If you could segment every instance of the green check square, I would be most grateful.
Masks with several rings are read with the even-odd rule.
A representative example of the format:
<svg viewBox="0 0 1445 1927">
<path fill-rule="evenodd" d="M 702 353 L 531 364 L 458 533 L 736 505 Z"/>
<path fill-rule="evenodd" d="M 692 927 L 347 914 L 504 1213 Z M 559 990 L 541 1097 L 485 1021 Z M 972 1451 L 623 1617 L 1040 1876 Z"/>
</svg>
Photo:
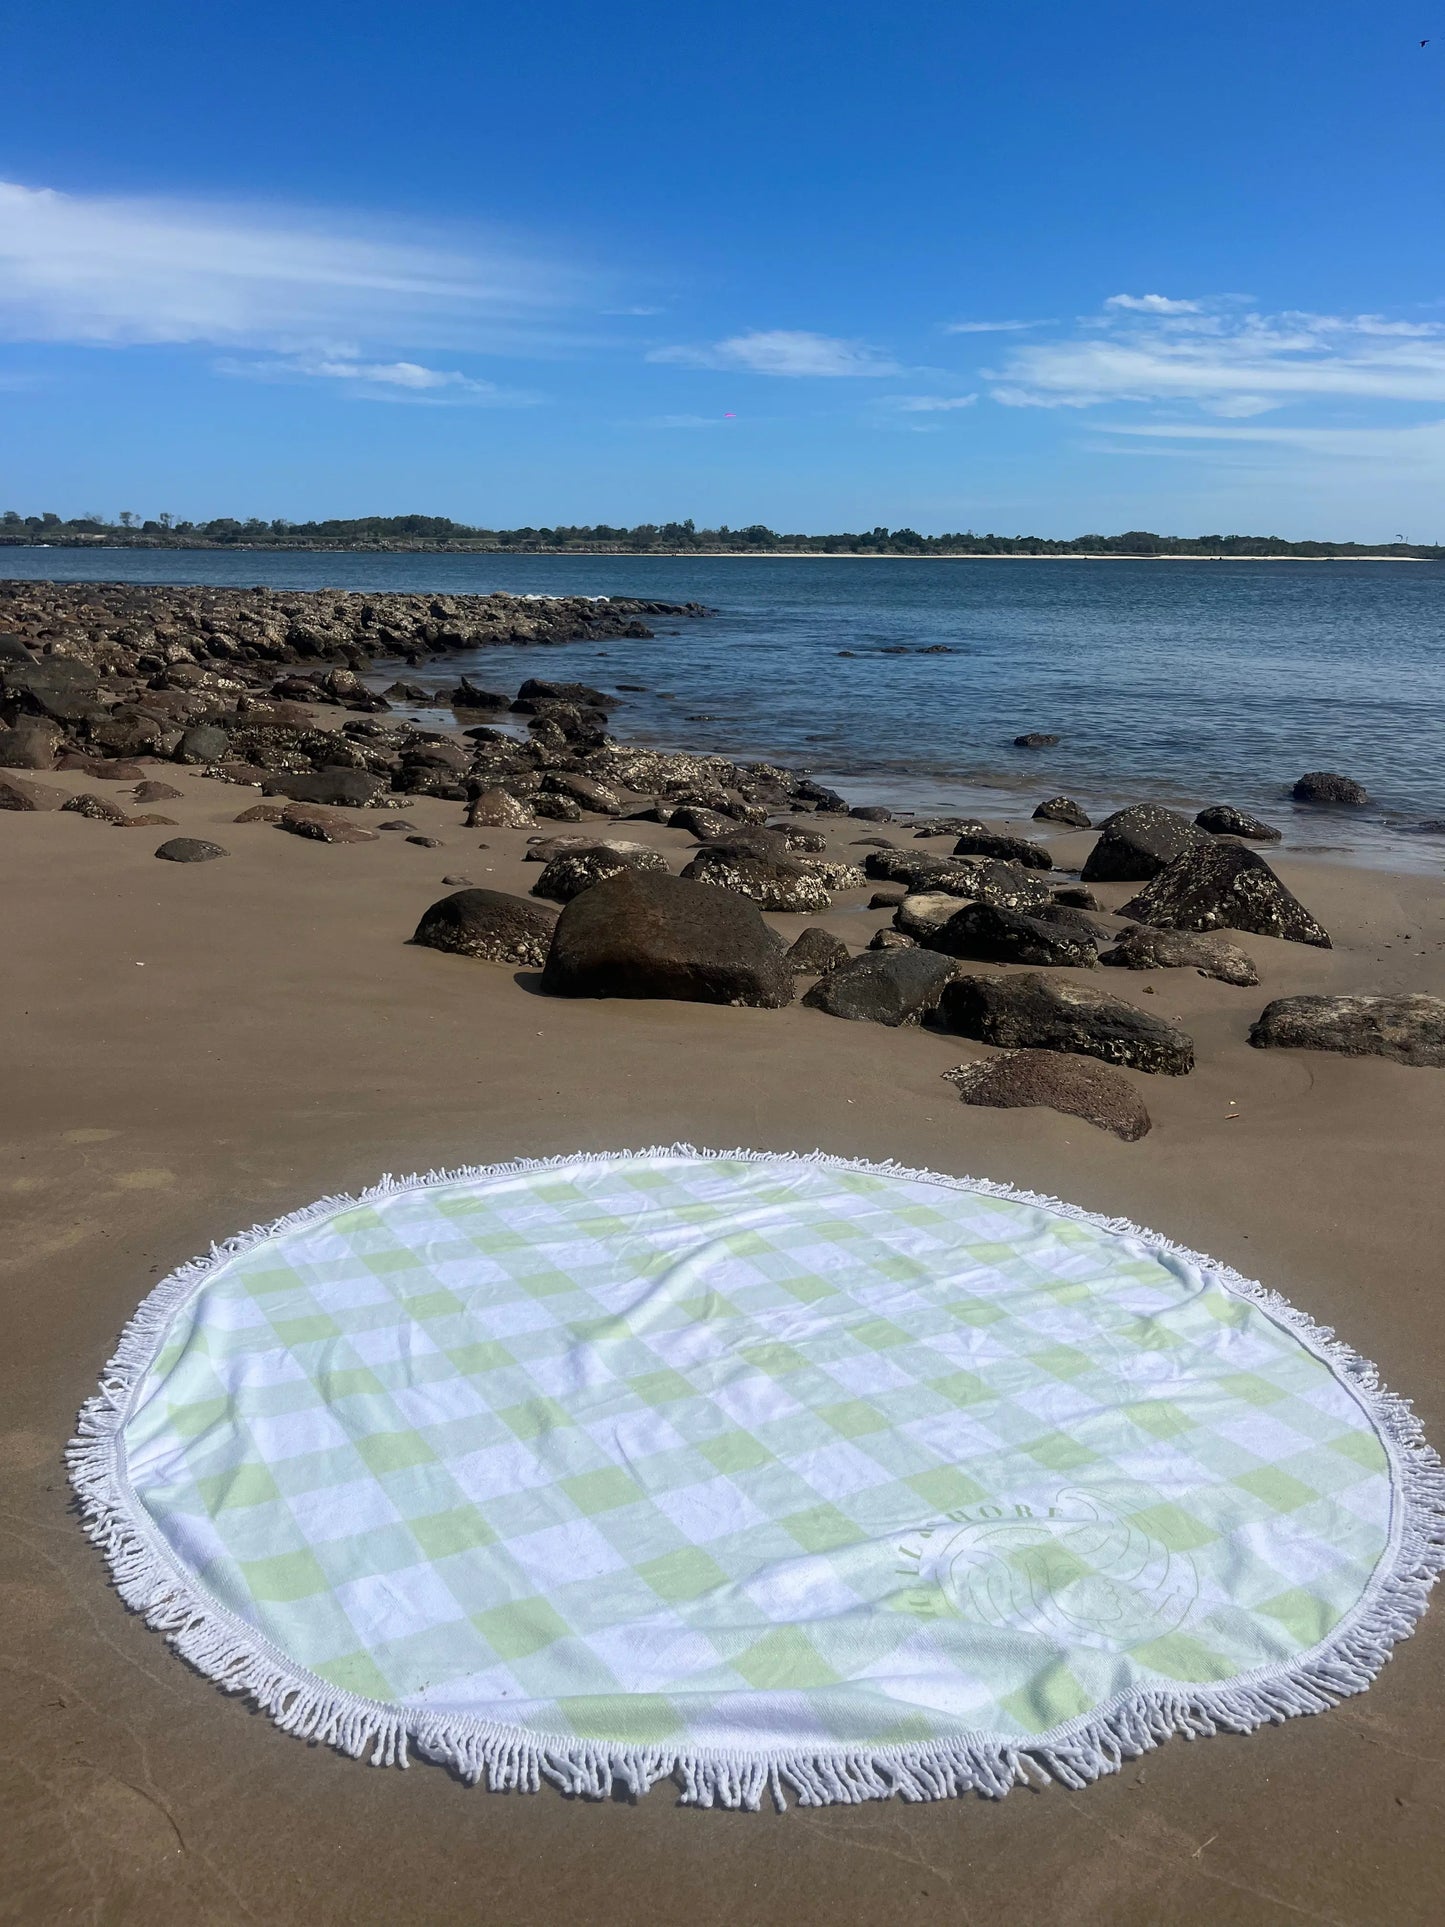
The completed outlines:
<svg viewBox="0 0 1445 1927">
<path fill-rule="evenodd" d="M 493 1543 L 496 1536 L 479 1511 L 468 1504 L 405 1522 L 428 1557 L 434 1561 Z"/>
<path fill-rule="evenodd" d="M 721 1473 L 730 1474 L 757 1468 L 771 1461 L 774 1455 L 752 1434 L 739 1430 L 732 1430 L 700 1443 L 699 1452 Z"/>
<path fill-rule="evenodd" d="M 874 1407 L 862 1399 L 854 1399 L 818 1408 L 818 1415 L 844 1437 L 854 1438 L 889 1429 L 890 1422 Z"/>
<path fill-rule="evenodd" d="M 572 1630 L 558 1612 L 543 1597 L 531 1596 L 472 1615 L 472 1624 L 501 1659 L 511 1661 L 527 1657 L 568 1636 Z"/>
<path fill-rule="evenodd" d="M 831 1503 L 824 1503 L 782 1519 L 780 1523 L 809 1552 L 820 1553 L 859 1541 L 866 1536 L 858 1526 Z"/>
<path fill-rule="evenodd" d="M 252 1598 L 258 1601 L 288 1603 L 328 1591 L 331 1581 L 314 1554 L 308 1550 L 297 1550 L 260 1559 L 239 1562 Z"/>
<path fill-rule="evenodd" d="M 628 1389 L 646 1404 L 655 1407 L 693 1396 L 693 1387 L 680 1372 L 670 1369 L 662 1369 L 633 1378 L 628 1381 Z"/>
<path fill-rule="evenodd" d="M 905 1483 L 938 1514 L 946 1515 L 982 1500 L 987 1496 L 985 1488 L 955 1467 L 939 1466 L 909 1477 Z"/>
<path fill-rule="evenodd" d="M 1318 1500 L 1319 1494 L 1301 1481 L 1275 1467 L 1263 1466 L 1256 1470 L 1236 1476 L 1232 1482 L 1281 1514 L 1293 1511 Z"/>
<path fill-rule="evenodd" d="M 833 1684 L 839 1676 L 818 1651 L 799 1626 L 775 1627 L 731 1662 L 733 1669 L 758 1690 L 777 1689 L 792 1692 Z"/>
<path fill-rule="evenodd" d="M 386 1432 L 375 1432 L 358 1436 L 355 1441 L 356 1450 L 371 1471 L 377 1474 L 399 1471 L 434 1460 L 435 1454 L 422 1436 L 414 1430 Z"/>
<path fill-rule="evenodd" d="M 638 1575 L 661 1597 L 674 1604 L 693 1600 L 726 1583 L 726 1573 L 708 1554 L 697 1547 L 685 1546 L 637 1566 Z"/>
<path fill-rule="evenodd" d="M 641 1489 L 629 1475 L 617 1467 L 607 1467 L 599 1470 L 562 1479 L 560 1485 L 581 1512 L 590 1516 L 633 1504 L 644 1496 Z"/>
</svg>

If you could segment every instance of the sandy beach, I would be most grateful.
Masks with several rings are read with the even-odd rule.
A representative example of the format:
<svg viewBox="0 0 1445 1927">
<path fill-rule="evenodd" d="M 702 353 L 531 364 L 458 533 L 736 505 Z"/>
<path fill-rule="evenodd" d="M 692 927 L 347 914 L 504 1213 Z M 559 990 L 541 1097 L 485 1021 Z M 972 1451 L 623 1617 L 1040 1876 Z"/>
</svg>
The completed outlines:
<svg viewBox="0 0 1445 1927">
<path fill-rule="evenodd" d="M 1445 1336 L 1437 1285 L 1445 1074 L 1378 1060 L 1247 1047 L 1246 1031 L 1269 998 L 1296 991 L 1439 991 L 1445 900 L 1437 880 L 1281 858 L 1279 873 L 1334 937 L 1332 950 L 1245 935 L 1262 984 L 1244 989 L 1182 970 L 1088 974 L 1191 1032 L 1199 1066 L 1184 1078 L 1123 1072 L 1147 1100 L 1154 1129 L 1135 1144 L 1053 1111 L 967 1108 L 942 1074 L 986 1048 L 930 1029 L 841 1022 L 819 1012 L 542 997 L 535 973 L 437 953 L 406 941 L 447 877 L 524 894 L 537 877 L 526 838 L 556 828 L 465 830 L 456 800 L 411 796 L 403 813 L 431 850 L 395 834 L 335 847 L 234 820 L 258 792 L 157 763 L 182 796 L 161 806 L 179 827 L 119 829 L 69 812 L 6 813 L 0 845 L 9 923 L 4 1279 L 5 1641 L 8 1681 L 0 1918 L 29 1922 L 389 1921 L 425 1892 L 428 1920 L 633 1922 L 644 1868 L 649 1913 L 698 1922 L 979 1919 L 999 1910 L 1033 1923 L 1427 1922 L 1445 1870 L 1440 1733 L 1445 1627 L 1438 1606 L 1365 1697 L 1249 1737 L 1171 1744 L 1085 1791 L 753 1816 L 679 1810 L 664 1786 L 634 1807 L 469 1791 L 433 1767 L 388 1773 L 302 1746 L 189 1670 L 116 1599 L 71 1510 L 60 1454 L 120 1327 L 154 1280 L 222 1235 L 389 1172 L 656 1142 L 826 1151 L 1005 1180 L 1152 1226 L 1266 1281 L 1349 1339 L 1445 1438 Z M 827 915 L 769 917 L 788 936 L 816 920 L 860 950 L 891 913 L 866 907 L 872 887 L 839 893 Z M 231 853 L 203 866 L 156 862 L 156 845 L 178 833 L 212 839 Z M 824 815 L 829 854 L 856 861 L 873 824 Z M 694 846 L 684 831 L 628 822 L 677 869 Z M 1059 869 L 1077 867 L 1093 836 L 1060 829 L 1046 838 Z M 82 772 L 46 772 L 46 785 L 95 791 Z M 1097 894 L 1108 911 L 1137 886 L 1105 883 Z"/>
</svg>

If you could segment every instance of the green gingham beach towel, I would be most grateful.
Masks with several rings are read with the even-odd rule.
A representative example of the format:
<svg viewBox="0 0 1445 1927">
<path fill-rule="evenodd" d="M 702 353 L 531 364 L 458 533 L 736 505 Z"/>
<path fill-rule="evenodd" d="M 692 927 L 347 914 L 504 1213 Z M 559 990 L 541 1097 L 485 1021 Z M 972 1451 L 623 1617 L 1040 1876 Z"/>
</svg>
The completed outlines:
<svg viewBox="0 0 1445 1927">
<path fill-rule="evenodd" d="M 234 1240 L 161 1284 L 135 1317 L 72 1446 L 73 1482 L 123 1595 L 208 1676 L 257 1700 L 284 1729 L 386 1762 L 418 1752 L 492 1786 L 601 1794 L 675 1774 L 686 1801 L 732 1805 L 1001 1792 L 1034 1774 L 1079 1786 L 1170 1735 L 1246 1730 L 1359 1692 L 1418 1616 L 1442 1559 L 1442 1469 L 1403 1404 L 1377 1388 L 1372 1369 L 1272 1294 L 1151 1234 L 999 1186 L 827 1159 L 674 1149 L 391 1181 Z"/>
</svg>

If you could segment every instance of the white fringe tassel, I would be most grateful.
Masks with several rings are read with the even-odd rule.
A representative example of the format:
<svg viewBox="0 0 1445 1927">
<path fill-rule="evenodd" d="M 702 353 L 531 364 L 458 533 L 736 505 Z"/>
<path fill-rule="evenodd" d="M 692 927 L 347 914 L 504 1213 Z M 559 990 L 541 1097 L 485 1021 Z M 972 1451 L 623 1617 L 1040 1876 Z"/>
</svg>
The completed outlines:
<svg viewBox="0 0 1445 1927">
<path fill-rule="evenodd" d="M 701 1150 L 681 1144 L 629 1152 L 530 1159 L 382 1180 L 356 1197 L 334 1196 L 227 1240 L 158 1283 L 127 1325 L 95 1395 L 84 1406 L 66 1458 L 88 1535 L 102 1549 L 121 1597 L 195 1667 L 229 1692 L 246 1695 L 284 1731 L 379 1765 L 406 1765 L 410 1748 L 495 1791 L 537 1791 L 544 1780 L 572 1795 L 602 1800 L 620 1787 L 636 1798 L 663 1777 L 677 1780 L 683 1804 L 758 1810 L 766 1794 L 776 1806 L 846 1804 L 893 1797 L 922 1802 L 970 1793 L 1000 1798 L 1016 1785 L 1052 1780 L 1078 1789 L 1171 1738 L 1236 1733 L 1323 1710 L 1365 1689 L 1424 1612 L 1430 1588 L 1445 1566 L 1445 1470 L 1407 1402 L 1381 1387 L 1375 1367 L 1270 1289 L 1149 1230 L 1009 1185 L 823 1154 Z M 1388 1452 L 1394 1495 L 1391 1541 L 1361 1601 L 1324 1642 L 1289 1661 L 1253 1670 L 1219 1686 L 1131 1691 L 1025 1742 L 977 1732 L 919 1744 L 739 1752 L 707 1747 L 691 1751 L 567 1740 L 476 1718 L 369 1700 L 329 1684 L 296 1663 L 207 1593 L 176 1561 L 127 1482 L 123 1434 L 133 1400 L 174 1316 L 221 1265 L 260 1242 L 360 1204 L 406 1191 L 558 1167 L 663 1157 L 794 1164 L 882 1174 L 1015 1200 L 1126 1237 L 1207 1270 L 1226 1290 L 1253 1303 L 1330 1367 L 1372 1421 Z"/>
</svg>

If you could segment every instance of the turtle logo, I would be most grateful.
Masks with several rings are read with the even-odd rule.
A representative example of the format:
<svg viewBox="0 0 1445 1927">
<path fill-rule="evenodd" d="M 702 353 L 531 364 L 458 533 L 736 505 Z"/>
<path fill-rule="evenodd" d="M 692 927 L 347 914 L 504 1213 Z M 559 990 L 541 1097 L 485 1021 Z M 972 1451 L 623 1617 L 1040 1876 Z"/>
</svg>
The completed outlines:
<svg viewBox="0 0 1445 1927">
<path fill-rule="evenodd" d="M 951 1616 L 1014 1633 L 1027 1629 L 1056 1641 L 1088 1640 L 1124 1650 L 1176 1630 L 1189 1616 L 1200 1593 L 1197 1569 L 1188 1553 L 1173 1552 L 1136 1523 L 1143 1495 L 1064 1490 L 1049 1504 L 1001 1501 L 967 1506 L 912 1535 L 900 1548 L 900 1568 L 913 1583 L 902 1607 L 927 1616 Z"/>
</svg>

